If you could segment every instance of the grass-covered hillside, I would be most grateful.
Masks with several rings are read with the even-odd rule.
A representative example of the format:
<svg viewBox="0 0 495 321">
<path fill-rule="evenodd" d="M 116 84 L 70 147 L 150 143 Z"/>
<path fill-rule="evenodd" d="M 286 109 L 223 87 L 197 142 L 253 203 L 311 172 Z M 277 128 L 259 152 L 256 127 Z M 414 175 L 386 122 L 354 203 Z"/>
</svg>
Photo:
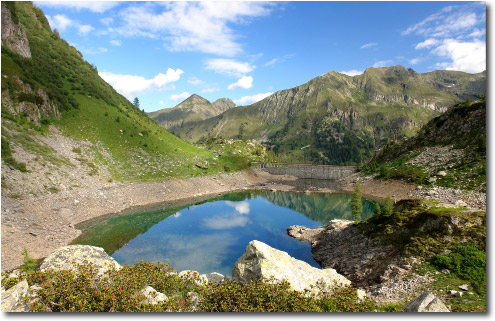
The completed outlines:
<svg viewBox="0 0 495 321">
<path fill-rule="evenodd" d="M 2 169 L 2 175 L 12 177 L 19 173 L 43 173 L 41 180 L 59 173 L 64 179 L 79 166 L 86 168 L 86 173 L 96 177 L 100 176 L 109 181 L 137 181 L 156 180 L 173 177 L 185 177 L 241 169 L 238 165 L 229 158 L 224 162 L 222 156 L 215 155 L 210 150 L 196 147 L 175 136 L 159 126 L 144 113 L 119 94 L 98 75 L 97 67 L 85 61 L 81 53 L 61 38 L 56 30 L 52 31 L 42 11 L 30 2 L 2 2 L 2 39 L 2 163 L 15 171 L 7 175 Z M 58 187 L 48 179 L 44 185 L 47 190 L 57 191 Z M 16 185 L 7 179 L 2 181 L 3 187 Z"/>
<path fill-rule="evenodd" d="M 400 143 L 387 145 L 380 154 L 367 165 L 361 169 L 366 172 L 376 173 L 385 178 L 405 178 L 420 184 L 433 184 L 441 186 L 486 192 L 486 98 L 481 99 L 473 102 L 467 101 L 455 105 L 446 112 L 430 121 L 414 136 Z"/>
<path fill-rule="evenodd" d="M 262 141 L 285 161 L 348 165 L 366 162 L 373 156 L 375 151 L 385 145 L 390 140 L 409 137 L 416 133 L 422 125 L 454 104 L 468 98 L 475 98 L 486 92 L 486 72 L 474 74 L 452 71 L 437 71 L 421 74 L 401 66 L 379 68 L 368 68 L 363 74 L 352 77 L 332 71 L 295 88 L 279 91 L 257 103 L 232 109 L 212 118 L 181 127 L 177 132 L 180 137 L 192 142 L 211 137 L 255 139 Z"/>
</svg>

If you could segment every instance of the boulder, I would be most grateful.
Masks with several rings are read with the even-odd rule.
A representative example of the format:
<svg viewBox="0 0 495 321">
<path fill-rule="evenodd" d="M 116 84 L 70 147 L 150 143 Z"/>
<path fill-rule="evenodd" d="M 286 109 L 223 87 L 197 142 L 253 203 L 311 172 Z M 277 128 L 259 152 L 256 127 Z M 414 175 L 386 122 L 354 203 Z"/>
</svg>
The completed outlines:
<svg viewBox="0 0 495 321">
<path fill-rule="evenodd" d="M 350 280 L 339 274 L 333 269 L 329 268 L 325 269 L 319 269 L 311 266 L 307 263 L 291 257 L 287 253 L 273 248 L 257 240 L 253 240 L 248 245 L 244 254 L 235 263 L 232 274 L 233 280 L 243 283 L 262 279 L 266 280 L 273 278 L 275 282 L 286 280 L 290 283 L 290 288 L 297 291 L 303 291 L 317 285 L 317 282 L 323 282 L 324 287 L 315 287 L 312 291 L 317 294 L 321 289 L 330 292 L 334 286 L 339 285 L 347 286 L 351 284 Z"/>
<path fill-rule="evenodd" d="M 467 203 L 462 200 L 458 200 L 455 202 L 455 206 L 460 207 L 466 207 L 468 206 Z"/>
<path fill-rule="evenodd" d="M 120 265 L 101 248 L 87 245 L 70 245 L 68 246 L 64 246 L 56 250 L 45 259 L 39 269 L 43 271 L 51 269 L 56 270 L 69 270 L 78 271 L 77 265 L 80 265 L 92 263 L 95 268 L 99 271 L 98 274 L 102 274 L 113 268 L 117 270 L 120 269 Z"/>
<path fill-rule="evenodd" d="M 159 304 L 168 299 L 168 297 L 164 294 L 155 290 L 155 289 L 150 286 L 147 286 L 137 293 L 138 294 L 142 295 L 146 298 L 144 300 L 140 301 L 140 304 L 153 304 L 151 305 Z"/>
<path fill-rule="evenodd" d="M 26 312 L 30 311 L 28 306 L 24 302 L 24 298 L 28 296 L 29 290 L 29 286 L 26 280 L 23 280 L 8 290 L 2 291 L 1 298 L 1 308 L 2 312 Z"/>
<path fill-rule="evenodd" d="M 228 277 L 216 272 L 213 272 L 208 274 L 203 274 L 199 277 L 203 277 L 206 278 L 208 282 L 218 283 L 222 283 L 228 280 Z"/>
<path fill-rule="evenodd" d="M 469 287 L 469 285 L 467 284 L 462 284 L 464 285 L 460 285 L 458 288 L 464 291 L 468 291 Z"/>
<path fill-rule="evenodd" d="M 404 312 L 450 312 L 441 300 L 431 293 L 428 292 L 423 294 L 414 300 L 408 303 L 402 308 Z"/>
</svg>

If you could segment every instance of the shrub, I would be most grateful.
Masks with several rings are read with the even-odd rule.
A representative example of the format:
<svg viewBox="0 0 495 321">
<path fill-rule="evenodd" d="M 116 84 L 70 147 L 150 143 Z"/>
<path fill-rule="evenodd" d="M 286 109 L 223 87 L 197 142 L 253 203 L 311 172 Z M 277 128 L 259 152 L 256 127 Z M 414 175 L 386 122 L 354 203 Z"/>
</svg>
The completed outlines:
<svg viewBox="0 0 495 321">
<path fill-rule="evenodd" d="M 25 278 L 30 286 L 35 284 L 41 287 L 31 305 L 32 310 L 36 312 L 143 312 L 192 311 L 192 303 L 188 293 L 192 291 L 197 293 L 201 299 L 196 311 L 201 312 L 358 312 L 372 312 L 380 309 L 370 299 L 358 300 L 356 289 L 350 287 L 338 287 L 331 293 L 323 293 L 317 298 L 307 290 L 304 292 L 292 291 L 286 281 L 276 284 L 269 281 L 253 281 L 243 284 L 232 281 L 221 283 L 211 282 L 207 284 L 200 284 L 198 275 L 194 272 L 180 277 L 168 264 L 141 262 L 131 266 L 125 265 L 119 270 L 110 270 L 99 276 L 92 264 L 78 266 L 78 271 L 39 271 L 27 273 L 16 279 L 2 278 L 2 285 L 9 289 L 20 280 Z M 144 296 L 139 294 L 140 289 L 148 285 L 166 295 L 169 299 L 154 305 L 143 303 Z"/>
<path fill-rule="evenodd" d="M 477 288 L 483 288 L 486 284 L 486 253 L 473 246 L 459 246 L 454 248 L 452 252 L 446 255 L 436 255 L 431 259 L 431 263 L 440 268 L 446 268 L 457 274 L 463 279 L 471 281 Z"/>
<path fill-rule="evenodd" d="M 386 199 L 384 205 L 382 214 L 386 216 L 390 216 L 393 214 L 394 210 L 394 204 L 392 200 L 391 199 L 390 194 Z"/>
<path fill-rule="evenodd" d="M 23 249 L 22 253 L 23 257 L 23 265 L 20 267 L 23 272 L 30 273 L 34 272 L 34 271 L 37 266 L 37 262 L 35 258 L 30 257 L 28 252 L 27 249 Z"/>
</svg>

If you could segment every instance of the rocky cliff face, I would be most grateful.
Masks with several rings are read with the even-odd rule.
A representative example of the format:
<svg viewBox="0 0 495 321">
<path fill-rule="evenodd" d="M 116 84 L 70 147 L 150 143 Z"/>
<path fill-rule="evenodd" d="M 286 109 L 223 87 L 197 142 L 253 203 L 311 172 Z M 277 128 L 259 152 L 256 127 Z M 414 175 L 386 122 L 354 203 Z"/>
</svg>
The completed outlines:
<svg viewBox="0 0 495 321">
<path fill-rule="evenodd" d="M 3 106 L 12 114 L 17 115 L 21 113 L 25 115 L 27 119 L 37 124 L 38 124 L 43 116 L 47 117 L 54 116 L 60 119 L 60 111 L 58 105 L 50 100 L 47 94 L 43 89 L 39 88 L 33 90 L 31 86 L 18 78 L 14 79 L 18 86 L 18 90 L 14 93 L 9 94 L 8 90 L 2 90 L 1 101 Z"/>
<path fill-rule="evenodd" d="M 31 58 L 31 53 L 27 36 L 26 32 L 22 26 L 18 23 L 14 22 L 12 18 L 12 14 L 5 2 L 2 2 L 1 7 L 1 33 L 2 45 L 6 44 L 5 45 L 13 51 L 26 58 Z"/>
</svg>

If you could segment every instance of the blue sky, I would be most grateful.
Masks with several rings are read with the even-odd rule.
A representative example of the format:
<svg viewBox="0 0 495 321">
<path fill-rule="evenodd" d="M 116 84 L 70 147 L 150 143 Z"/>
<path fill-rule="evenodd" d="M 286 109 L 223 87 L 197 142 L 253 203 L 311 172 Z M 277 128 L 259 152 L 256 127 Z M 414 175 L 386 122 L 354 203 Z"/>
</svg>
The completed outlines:
<svg viewBox="0 0 495 321">
<path fill-rule="evenodd" d="M 486 2 L 352 2 L 319 1 L 315 2 L 183 2 L 84 2 L 34 1 L 35 5 L 43 9 L 53 29 L 57 29 L 63 38 L 82 52 L 85 60 L 97 66 L 100 76 L 130 100 L 138 96 L 142 108 L 148 112 L 175 106 L 191 94 L 195 93 L 211 101 L 224 97 L 232 98 L 238 105 L 248 105 L 276 91 L 294 87 L 332 70 L 352 75 L 362 73 L 366 68 L 388 66 L 400 64 L 422 73 L 438 69 L 457 70 L 472 73 L 486 70 Z"/>
</svg>

